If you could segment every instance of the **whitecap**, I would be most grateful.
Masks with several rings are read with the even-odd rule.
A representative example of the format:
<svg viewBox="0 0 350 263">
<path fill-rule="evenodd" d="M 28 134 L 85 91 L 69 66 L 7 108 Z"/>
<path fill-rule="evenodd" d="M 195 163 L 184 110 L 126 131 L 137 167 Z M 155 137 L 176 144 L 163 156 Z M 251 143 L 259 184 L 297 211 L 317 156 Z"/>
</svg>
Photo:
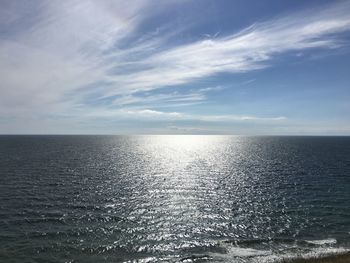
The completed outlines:
<svg viewBox="0 0 350 263">
<path fill-rule="evenodd" d="M 232 255 L 230 256 L 243 257 L 250 257 L 263 256 L 270 255 L 271 253 L 271 251 L 261 250 L 250 248 L 234 247 L 230 247 L 228 250 L 228 254 Z"/>
<path fill-rule="evenodd" d="M 333 238 L 328 238 L 330 239 L 314 240 L 306 240 L 306 242 L 311 244 L 318 245 L 332 245 L 337 243 L 337 240 Z"/>
</svg>

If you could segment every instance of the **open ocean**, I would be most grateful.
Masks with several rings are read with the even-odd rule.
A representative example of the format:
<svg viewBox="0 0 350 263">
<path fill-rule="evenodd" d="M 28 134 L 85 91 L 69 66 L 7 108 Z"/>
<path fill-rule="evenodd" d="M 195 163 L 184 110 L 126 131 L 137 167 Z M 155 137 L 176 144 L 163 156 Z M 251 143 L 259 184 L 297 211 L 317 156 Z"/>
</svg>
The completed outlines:
<svg viewBox="0 0 350 263">
<path fill-rule="evenodd" d="M 0 136 L 0 262 L 269 262 L 286 257 L 317 255 L 321 253 L 335 253 L 350 249 L 350 137 L 258 137 L 181 135 L 177 136 Z"/>
</svg>

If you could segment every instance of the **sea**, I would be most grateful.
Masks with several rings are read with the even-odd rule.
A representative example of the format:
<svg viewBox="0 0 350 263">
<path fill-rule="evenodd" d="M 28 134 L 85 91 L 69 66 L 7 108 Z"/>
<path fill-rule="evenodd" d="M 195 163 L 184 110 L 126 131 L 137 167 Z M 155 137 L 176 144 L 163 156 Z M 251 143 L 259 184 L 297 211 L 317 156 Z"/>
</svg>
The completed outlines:
<svg viewBox="0 0 350 263">
<path fill-rule="evenodd" d="M 200 262 L 275 262 L 286 258 L 315 256 L 350 251 L 350 137 L 229 136 L 199 135 L 81 136 L 56 135 L 44 136 L 5 136 L 0 136 L 0 262 Z"/>
</svg>

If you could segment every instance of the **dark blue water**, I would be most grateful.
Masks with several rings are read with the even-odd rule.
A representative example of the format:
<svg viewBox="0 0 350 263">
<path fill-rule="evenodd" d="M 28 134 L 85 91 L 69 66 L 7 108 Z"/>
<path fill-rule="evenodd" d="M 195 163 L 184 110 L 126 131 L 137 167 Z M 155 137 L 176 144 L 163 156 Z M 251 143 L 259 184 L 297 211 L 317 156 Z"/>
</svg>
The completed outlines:
<svg viewBox="0 0 350 263">
<path fill-rule="evenodd" d="M 350 137 L 245 137 L 223 136 L 0 136 L 0 262 L 194 262 L 270 262 L 285 257 L 337 252 L 350 248 Z"/>
</svg>

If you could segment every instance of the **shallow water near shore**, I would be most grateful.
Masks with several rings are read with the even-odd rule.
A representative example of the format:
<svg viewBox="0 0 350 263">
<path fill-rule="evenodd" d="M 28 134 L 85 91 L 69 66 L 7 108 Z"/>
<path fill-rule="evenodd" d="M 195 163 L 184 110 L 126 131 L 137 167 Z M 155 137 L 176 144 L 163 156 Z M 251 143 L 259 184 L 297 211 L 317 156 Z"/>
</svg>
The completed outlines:
<svg viewBox="0 0 350 263">
<path fill-rule="evenodd" d="M 350 137 L 251 137 L 229 136 L 182 136 L 0 136 L 0 262 L 121 262 L 271 262 L 285 257 L 306 256 L 347 251 L 350 246 Z"/>
</svg>

